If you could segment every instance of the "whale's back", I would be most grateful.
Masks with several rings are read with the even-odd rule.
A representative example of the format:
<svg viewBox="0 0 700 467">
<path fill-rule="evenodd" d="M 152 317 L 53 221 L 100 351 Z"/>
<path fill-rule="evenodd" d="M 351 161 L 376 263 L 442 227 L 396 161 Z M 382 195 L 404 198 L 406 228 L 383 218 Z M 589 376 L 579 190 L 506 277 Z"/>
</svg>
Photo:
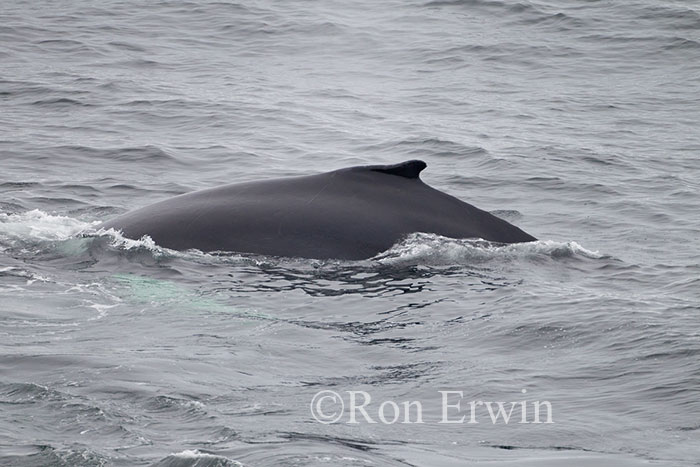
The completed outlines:
<svg viewBox="0 0 700 467">
<path fill-rule="evenodd" d="M 422 183 L 418 175 L 425 165 L 422 161 L 410 161 L 390 166 L 354 167 L 316 175 L 242 183 L 189 193 L 132 211 L 105 223 L 101 227 L 121 230 L 128 238 L 140 238 L 146 234 L 161 246 L 178 250 L 228 251 L 280 256 L 316 258 L 356 259 L 368 258 L 388 249 L 403 237 L 414 232 L 433 233 L 454 238 L 481 238 L 491 241 L 509 243 L 532 241 L 536 239 L 502 219 Z"/>
</svg>

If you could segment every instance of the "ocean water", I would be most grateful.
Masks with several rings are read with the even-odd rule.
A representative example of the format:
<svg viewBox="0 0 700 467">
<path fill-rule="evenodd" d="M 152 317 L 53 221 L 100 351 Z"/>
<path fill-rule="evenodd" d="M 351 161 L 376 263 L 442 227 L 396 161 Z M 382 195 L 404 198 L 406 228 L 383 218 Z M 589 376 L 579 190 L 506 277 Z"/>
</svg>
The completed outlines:
<svg viewBox="0 0 700 467">
<path fill-rule="evenodd" d="M 563 0 L 249 1 L 6 1 L 0 7 L 0 460 L 2 466 L 262 466 L 651 465 L 700 466 L 700 5 L 694 0 Z M 422 178 L 431 185 L 500 216 L 539 238 L 539 242 L 506 246 L 417 234 L 367 262 L 343 262 L 168 251 L 149 241 L 94 232 L 98 222 L 172 195 L 233 182 L 314 173 L 353 165 L 391 163 L 417 158 L 428 162 Z M 421 402 L 423 423 L 387 423 L 379 418 L 381 403 L 388 422 L 404 401 Z M 341 413 L 337 423 L 320 423 L 312 401 L 319 391 L 334 391 L 346 407 L 324 406 L 324 414 Z M 495 419 L 482 403 L 470 424 L 469 401 L 518 403 L 512 420 Z M 519 423 L 521 402 L 529 406 L 548 401 L 553 423 Z M 368 416 L 349 423 L 351 395 L 367 405 Z"/>
</svg>

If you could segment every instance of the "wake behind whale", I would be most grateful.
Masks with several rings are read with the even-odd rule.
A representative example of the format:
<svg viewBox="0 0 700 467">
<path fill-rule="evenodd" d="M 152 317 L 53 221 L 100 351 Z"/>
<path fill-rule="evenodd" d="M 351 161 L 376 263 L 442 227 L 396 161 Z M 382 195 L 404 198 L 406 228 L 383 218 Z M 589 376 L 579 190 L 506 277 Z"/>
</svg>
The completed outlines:
<svg viewBox="0 0 700 467">
<path fill-rule="evenodd" d="M 137 239 L 147 235 L 161 246 L 176 250 L 227 251 L 289 257 L 356 260 L 369 258 L 388 249 L 411 233 L 422 232 L 453 238 L 479 238 L 493 242 L 512 243 L 535 241 L 534 237 L 506 221 L 425 184 L 418 176 L 427 165 L 418 159 L 397 164 L 352 167 L 314 175 L 240 183 L 184 194 L 132 211 L 102 224 L 100 228 L 120 230 L 126 237 Z"/>
</svg>

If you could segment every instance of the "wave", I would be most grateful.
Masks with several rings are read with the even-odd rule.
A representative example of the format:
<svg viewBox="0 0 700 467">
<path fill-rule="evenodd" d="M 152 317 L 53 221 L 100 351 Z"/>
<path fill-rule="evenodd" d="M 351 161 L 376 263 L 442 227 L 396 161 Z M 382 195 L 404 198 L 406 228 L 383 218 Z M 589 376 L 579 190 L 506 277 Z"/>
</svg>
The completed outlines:
<svg viewBox="0 0 700 467">
<path fill-rule="evenodd" d="M 195 450 L 185 450 L 178 453 L 174 453 L 155 463 L 152 467 L 184 467 L 188 466 L 207 467 L 226 467 L 243 466 L 244 464 L 234 460 L 225 457 Z"/>
<path fill-rule="evenodd" d="M 0 386 L 0 403 L 7 404 L 26 404 L 41 400 L 60 401 L 66 400 L 65 394 L 61 393 L 46 386 L 34 383 L 2 383 Z"/>
<path fill-rule="evenodd" d="M 589 25 L 583 20 L 555 9 L 548 9 L 545 5 L 526 2 L 513 2 L 494 0 L 440 0 L 428 2 L 422 6 L 426 8 L 447 8 L 472 9 L 491 12 L 500 16 L 505 15 L 506 19 L 511 18 L 515 24 L 551 26 L 560 31 L 586 27 Z"/>
<path fill-rule="evenodd" d="M 40 210 L 36 209 L 22 213 L 10 214 L 0 213 L 0 248 L 7 242 L 13 242 L 18 240 L 35 242 L 68 240 L 80 232 L 98 224 L 99 222 L 88 222 L 66 216 L 50 214 Z"/>
<path fill-rule="evenodd" d="M 50 98 L 37 100 L 31 103 L 32 105 L 41 106 L 60 106 L 64 107 L 69 106 L 86 107 L 90 107 L 94 105 L 92 104 L 75 99 L 68 98 L 64 97 L 56 97 Z"/>
<path fill-rule="evenodd" d="M 125 147 L 101 148 L 97 148 L 89 146 L 65 145 L 50 148 L 55 151 L 74 152 L 93 159 L 98 158 L 106 161 L 154 163 L 159 164 L 165 162 L 180 162 L 175 156 L 170 154 L 160 147 L 153 145 L 149 145 Z"/>
<path fill-rule="evenodd" d="M 374 154 L 381 153 L 392 155 L 397 153 L 413 157 L 446 157 L 450 158 L 458 156 L 469 157 L 480 156 L 484 156 L 488 154 L 487 150 L 481 146 L 467 145 L 452 140 L 435 137 L 416 137 L 407 139 L 391 140 L 381 143 L 361 146 L 360 150 Z"/>
<path fill-rule="evenodd" d="M 494 261 L 503 261 L 526 260 L 536 257 L 601 259 L 606 257 L 597 252 L 588 250 L 574 241 L 562 242 L 550 240 L 543 240 L 532 242 L 512 244 L 507 244 L 491 242 L 481 239 L 454 239 L 433 234 L 421 233 L 414 233 L 387 251 L 373 258 L 381 263 L 392 264 L 403 264 L 409 262 L 434 265 L 465 264 L 469 265 Z"/>
<path fill-rule="evenodd" d="M 57 448 L 49 445 L 39 444 L 19 444 L 14 446 L 7 455 L 0 453 L 0 462 L 5 467 L 60 467 L 68 465 L 75 467 L 90 467 L 108 465 L 108 459 L 97 453 L 88 449 L 75 449 Z"/>
</svg>

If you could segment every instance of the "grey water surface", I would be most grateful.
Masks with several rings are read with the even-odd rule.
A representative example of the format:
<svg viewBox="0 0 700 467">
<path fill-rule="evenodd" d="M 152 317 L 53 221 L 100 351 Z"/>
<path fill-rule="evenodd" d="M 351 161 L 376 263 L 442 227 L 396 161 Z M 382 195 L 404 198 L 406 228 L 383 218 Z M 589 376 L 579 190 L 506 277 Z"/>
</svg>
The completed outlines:
<svg viewBox="0 0 700 467">
<path fill-rule="evenodd" d="M 355 466 L 558 465 L 700 465 L 700 4 L 694 0 L 567 0 L 245 1 L 4 1 L 0 10 L 0 466 L 229 466 L 332 465 Z M 416 234 L 370 261 L 343 262 L 168 251 L 149 241 L 94 230 L 99 221 L 179 193 L 239 181 L 314 173 L 353 165 L 397 162 L 419 158 L 428 162 L 422 177 L 429 184 L 509 220 L 541 241 L 508 246 Z M 388 421 L 406 400 L 421 402 L 423 423 L 385 423 L 379 417 L 382 402 Z M 469 402 L 504 402 L 516 411 L 508 423 L 476 404 L 476 424 L 470 422 Z M 312 413 L 314 395 L 333 390 L 346 404 Z M 348 424 L 352 392 L 366 404 L 369 418 Z M 549 402 L 553 423 L 533 423 L 534 401 Z M 323 424 L 316 417 L 340 413 L 337 423 Z M 521 402 L 531 410 L 521 424 Z"/>
</svg>

